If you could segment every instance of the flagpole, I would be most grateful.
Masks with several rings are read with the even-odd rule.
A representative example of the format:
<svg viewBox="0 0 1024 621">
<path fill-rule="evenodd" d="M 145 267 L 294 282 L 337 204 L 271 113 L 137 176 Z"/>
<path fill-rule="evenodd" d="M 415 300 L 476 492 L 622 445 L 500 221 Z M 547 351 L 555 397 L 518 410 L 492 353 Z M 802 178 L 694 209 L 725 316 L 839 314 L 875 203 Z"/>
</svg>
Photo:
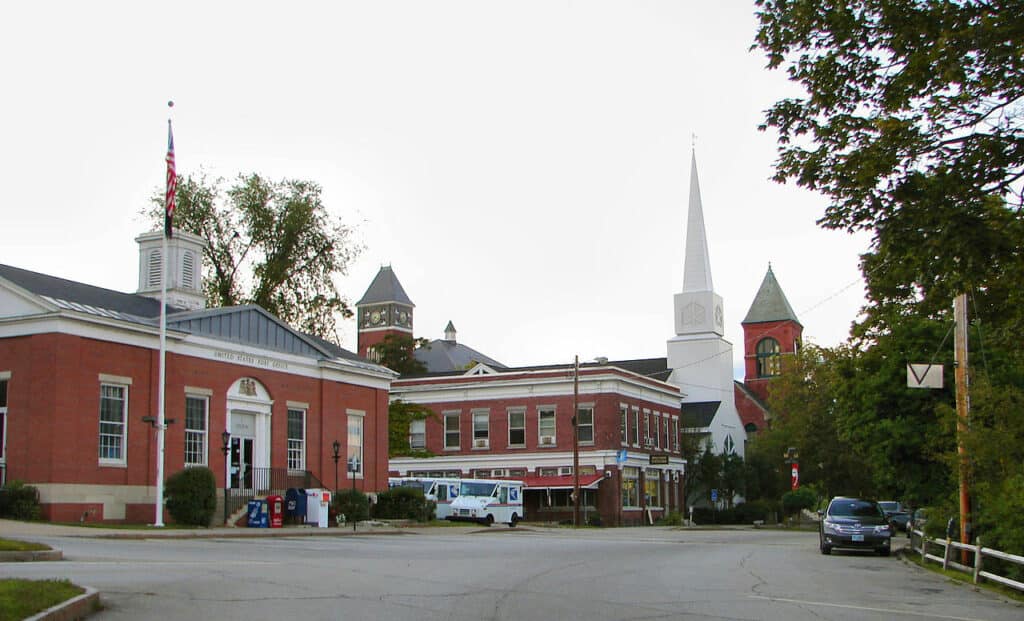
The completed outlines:
<svg viewBox="0 0 1024 621">
<path fill-rule="evenodd" d="M 170 117 L 168 123 L 168 150 L 166 158 L 167 166 L 167 190 L 165 196 L 165 231 L 162 237 L 161 264 L 162 271 L 161 286 L 160 330 L 159 341 L 160 346 L 159 361 L 157 435 L 156 494 L 154 527 L 163 527 L 165 444 L 165 431 L 166 335 L 167 281 L 169 270 L 167 238 L 172 234 L 173 222 L 172 218 L 175 202 L 176 175 L 174 157 L 172 126 Z M 174 102 L 168 101 L 168 107 L 172 107 Z"/>
</svg>

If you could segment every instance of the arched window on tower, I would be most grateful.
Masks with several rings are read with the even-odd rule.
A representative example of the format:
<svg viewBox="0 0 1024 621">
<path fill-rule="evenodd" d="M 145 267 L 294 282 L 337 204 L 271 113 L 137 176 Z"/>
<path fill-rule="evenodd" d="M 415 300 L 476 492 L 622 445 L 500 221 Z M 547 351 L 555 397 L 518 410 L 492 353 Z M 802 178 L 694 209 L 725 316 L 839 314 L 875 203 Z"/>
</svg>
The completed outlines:
<svg viewBox="0 0 1024 621">
<path fill-rule="evenodd" d="M 757 373 L 758 377 L 768 377 L 779 376 L 781 369 L 781 364 L 780 347 L 779 343 L 775 338 L 767 337 L 758 342 L 756 347 Z"/>
</svg>

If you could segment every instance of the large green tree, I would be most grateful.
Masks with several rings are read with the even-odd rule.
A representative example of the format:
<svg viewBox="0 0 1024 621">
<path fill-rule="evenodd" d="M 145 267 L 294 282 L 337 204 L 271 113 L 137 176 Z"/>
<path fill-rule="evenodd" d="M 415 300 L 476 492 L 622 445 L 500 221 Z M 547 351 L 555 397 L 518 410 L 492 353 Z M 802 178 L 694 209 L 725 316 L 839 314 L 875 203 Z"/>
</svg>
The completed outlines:
<svg viewBox="0 0 1024 621">
<path fill-rule="evenodd" d="M 1024 0 L 756 0 L 759 23 L 755 45 L 766 53 L 770 69 L 782 68 L 804 89 L 804 96 L 783 99 L 768 109 L 764 126 L 779 132 L 779 154 L 775 177 L 824 193 L 831 201 L 819 223 L 831 229 L 873 231 L 872 250 L 863 261 L 871 298 L 947 308 L 953 295 L 981 287 L 990 295 L 1014 295 L 999 283 L 1020 281 L 1021 269 L 1024 139 Z"/>
<path fill-rule="evenodd" d="M 388 425 L 390 457 L 403 456 L 428 457 L 434 455 L 429 450 L 410 447 L 410 426 L 412 422 L 433 418 L 437 418 L 437 414 L 427 406 L 395 399 L 389 404 L 389 421 Z M 424 374 L 427 370 L 426 366 L 414 356 L 415 348 L 430 347 L 426 339 L 396 334 L 390 334 L 373 347 L 379 363 L 405 376 Z"/>
<path fill-rule="evenodd" d="M 929 502 L 955 491 L 956 459 L 952 447 L 953 412 L 950 392 L 909 391 L 901 386 L 906 362 L 949 361 L 951 346 L 944 340 L 952 297 L 965 292 L 970 295 L 971 348 L 986 380 L 971 396 L 972 413 L 966 438 L 976 496 L 975 524 L 1024 532 L 1019 494 L 1003 493 L 1006 480 L 1019 480 L 1019 469 L 1008 475 L 977 440 L 1015 438 L 1002 418 L 1018 418 L 1020 404 L 1012 398 L 1024 383 L 1024 358 L 1018 343 L 1024 327 L 1024 252 L 1024 39 L 1024 0 L 756 0 L 759 23 L 755 46 L 766 52 L 769 69 L 784 69 L 804 95 L 781 100 L 768 109 L 762 129 L 778 131 L 779 151 L 775 177 L 823 193 L 830 202 L 819 222 L 825 228 L 873 233 L 871 247 L 861 260 L 870 300 L 852 334 L 849 354 L 830 362 L 838 391 L 832 392 L 837 436 L 871 468 L 874 490 Z"/>
<path fill-rule="evenodd" d="M 349 265 L 362 249 L 351 228 L 329 213 L 322 201 L 320 186 L 312 181 L 288 179 L 272 181 L 256 174 L 240 175 L 229 185 L 223 178 L 210 179 L 201 174 L 197 176 L 180 176 L 177 185 L 177 203 L 174 219 L 175 227 L 203 237 L 208 243 L 204 256 L 203 287 L 210 306 L 259 305 L 301 331 L 337 341 L 336 320 L 352 316 L 349 302 L 338 291 L 333 278 L 346 273 Z M 163 194 L 154 198 L 150 218 L 162 224 Z"/>
</svg>

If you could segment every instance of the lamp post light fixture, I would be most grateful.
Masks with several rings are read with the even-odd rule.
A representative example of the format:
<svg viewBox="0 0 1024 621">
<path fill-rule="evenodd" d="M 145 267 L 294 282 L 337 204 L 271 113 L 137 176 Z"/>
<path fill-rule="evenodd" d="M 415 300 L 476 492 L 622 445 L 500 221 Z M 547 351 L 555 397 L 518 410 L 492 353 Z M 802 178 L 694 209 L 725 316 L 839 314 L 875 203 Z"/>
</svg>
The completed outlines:
<svg viewBox="0 0 1024 621">
<path fill-rule="evenodd" d="M 227 525 L 228 517 L 228 490 L 230 486 L 230 468 L 228 455 L 230 451 L 230 446 L 229 446 L 231 434 L 226 428 L 221 434 L 222 444 L 222 451 L 225 457 L 225 471 L 224 494 L 224 524 Z"/>
<path fill-rule="evenodd" d="M 334 485 L 335 493 L 338 489 L 338 464 L 340 456 L 340 442 L 336 439 L 332 444 L 332 457 L 334 462 L 335 472 L 335 487 Z"/>
</svg>

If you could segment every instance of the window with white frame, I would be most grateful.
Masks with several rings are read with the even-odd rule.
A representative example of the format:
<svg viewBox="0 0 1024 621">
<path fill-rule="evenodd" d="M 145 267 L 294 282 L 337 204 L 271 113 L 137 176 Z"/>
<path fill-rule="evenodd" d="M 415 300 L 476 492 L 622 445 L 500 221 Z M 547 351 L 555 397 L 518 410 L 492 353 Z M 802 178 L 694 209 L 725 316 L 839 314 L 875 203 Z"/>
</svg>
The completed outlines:
<svg viewBox="0 0 1024 621">
<path fill-rule="evenodd" d="M 664 443 L 663 447 L 666 451 L 671 450 L 670 421 L 669 416 L 666 414 L 663 415 L 664 439 Z"/>
<path fill-rule="evenodd" d="M 632 436 L 632 442 L 634 446 L 640 446 L 640 411 L 638 407 L 634 406 L 632 410 L 633 417 Z"/>
<path fill-rule="evenodd" d="M 639 507 L 639 468 L 627 466 L 622 469 L 622 507 Z"/>
<path fill-rule="evenodd" d="M 645 409 L 643 412 L 643 424 L 644 442 L 644 446 L 650 446 L 652 442 L 652 439 L 650 431 L 650 411 Z"/>
<path fill-rule="evenodd" d="M 654 411 L 653 416 L 653 446 L 656 448 L 660 448 L 661 444 L 660 432 L 661 424 L 661 418 L 660 413 Z"/>
<path fill-rule="evenodd" d="M 305 462 L 306 432 L 306 410 L 302 408 L 295 408 L 289 407 L 287 411 L 287 469 L 293 471 L 303 471 L 307 468 Z"/>
<path fill-rule="evenodd" d="M 128 386 L 105 383 L 100 384 L 99 447 L 99 463 L 116 464 L 126 464 L 126 446 L 128 399 Z"/>
<path fill-rule="evenodd" d="M 526 413 L 525 408 L 508 408 L 508 446 L 513 447 L 525 447 L 526 426 L 525 419 Z"/>
<path fill-rule="evenodd" d="M 347 453 L 348 471 L 360 475 L 363 473 L 364 457 L 363 451 L 364 425 L 364 412 L 349 410 L 346 412 L 348 420 L 348 449 Z"/>
<path fill-rule="evenodd" d="M 481 410 L 472 410 L 472 420 L 473 448 L 489 448 L 489 410 L 483 409 Z"/>
<path fill-rule="evenodd" d="M 201 466 L 207 464 L 208 398 L 204 396 L 186 395 L 185 402 L 184 453 L 184 466 Z"/>
<path fill-rule="evenodd" d="M 539 439 L 538 441 L 540 446 L 554 446 L 556 443 L 556 430 L 555 407 L 543 407 L 538 409 L 538 425 Z"/>
<path fill-rule="evenodd" d="M 593 444 L 594 440 L 594 409 L 592 405 L 578 407 L 577 416 L 577 433 L 578 441 L 582 444 Z"/>
<path fill-rule="evenodd" d="M 445 439 L 443 447 L 447 450 L 457 450 L 461 447 L 460 424 L 460 412 L 456 411 L 452 412 L 444 412 L 443 415 Z"/>
<path fill-rule="evenodd" d="M 679 426 L 679 422 L 678 417 L 672 417 L 672 433 L 674 450 L 677 452 L 680 451 L 680 443 Z"/>
<path fill-rule="evenodd" d="M 628 407 L 623 404 L 620 407 L 620 437 L 622 445 L 628 445 Z"/>
<path fill-rule="evenodd" d="M 423 419 L 411 421 L 409 431 L 409 443 L 410 449 L 425 449 L 426 445 L 426 421 Z"/>
</svg>

